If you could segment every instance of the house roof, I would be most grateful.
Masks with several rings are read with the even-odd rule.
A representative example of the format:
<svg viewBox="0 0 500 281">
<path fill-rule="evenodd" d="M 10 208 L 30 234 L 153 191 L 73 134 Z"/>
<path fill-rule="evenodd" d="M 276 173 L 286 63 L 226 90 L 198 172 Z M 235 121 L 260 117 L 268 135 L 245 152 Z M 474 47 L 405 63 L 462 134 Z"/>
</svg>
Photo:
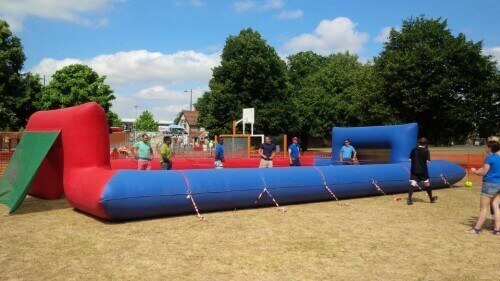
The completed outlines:
<svg viewBox="0 0 500 281">
<path fill-rule="evenodd" d="M 183 110 L 182 112 L 185 117 L 187 121 L 190 126 L 197 126 L 198 124 L 198 119 L 199 113 L 200 112 L 196 111 Z"/>
</svg>

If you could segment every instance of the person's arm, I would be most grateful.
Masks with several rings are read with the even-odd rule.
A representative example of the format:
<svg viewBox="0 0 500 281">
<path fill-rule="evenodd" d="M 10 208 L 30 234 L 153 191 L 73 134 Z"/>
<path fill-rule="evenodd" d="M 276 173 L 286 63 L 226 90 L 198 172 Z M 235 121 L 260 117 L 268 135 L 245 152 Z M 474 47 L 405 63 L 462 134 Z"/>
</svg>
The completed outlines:
<svg viewBox="0 0 500 281">
<path fill-rule="evenodd" d="M 472 168 L 471 167 L 471 172 L 474 174 L 483 176 L 487 174 L 490 168 L 490 165 L 487 163 L 485 163 L 483 167 L 478 169 Z"/>
<path fill-rule="evenodd" d="M 261 156 L 261 157 L 266 158 L 267 158 L 263 153 L 263 151 L 262 144 L 258 151 Z"/>
<path fill-rule="evenodd" d="M 339 161 L 342 162 L 342 153 L 344 148 L 342 147 L 340 151 L 339 157 Z"/>
<path fill-rule="evenodd" d="M 273 146 L 273 150 L 271 152 L 271 156 L 268 158 L 271 160 L 274 158 L 276 149 L 276 146 Z"/>
<path fill-rule="evenodd" d="M 288 152 L 290 164 L 292 164 L 291 149 L 290 147 L 288 150 Z"/>
<path fill-rule="evenodd" d="M 149 151 L 150 155 L 150 158 L 153 158 L 154 154 L 154 152 L 151 146 L 150 147 Z"/>
<path fill-rule="evenodd" d="M 132 153 L 135 159 L 138 159 L 138 151 L 137 144 L 133 144 L 135 145 L 132 147 Z"/>
<path fill-rule="evenodd" d="M 427 148 L 426 155 L 426 159 L 427 157 L 426 161 L 427 159 L 426 163 L 430 163 L 431 162 L 430 153 L 430 152 Z"/>
<path fill-rule="evenodd" d="M 357 153 L 355 149 L 354 148 L 353 146 L 352 150 L 353 148 L 353 159 L 357 159 Z"/>
</svg>

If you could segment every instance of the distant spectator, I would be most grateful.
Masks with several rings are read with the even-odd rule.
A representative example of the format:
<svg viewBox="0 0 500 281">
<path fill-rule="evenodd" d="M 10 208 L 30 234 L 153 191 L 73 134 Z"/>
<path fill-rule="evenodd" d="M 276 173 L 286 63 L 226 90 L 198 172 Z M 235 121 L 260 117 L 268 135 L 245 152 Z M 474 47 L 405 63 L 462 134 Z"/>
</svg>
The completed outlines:
<svg viewBox="0 0 500 281">
<path fill-rule="evenodd" d="M 345 165 L 352 165 L 355 163 L 353 162 L 357 160 L 357 153 L 354 147 L 350 145 L 350 140 L 348 139 L 346 139 L 344 145 L 345 146 L 342 146 L 340 153 L 340 162 L 341 162 Z"/>
<path fill-rule="evenodd" d="M 163 143 L 164 142 L 160 148 L 161 160 L 162 160 L 161 165 L 161 169 L 164 170 L 171 170 L 173 165 L 172 159 L 171 142 L 171 138 L 167 136 L 166 135 L 163 139 Z"/>
<path fill-rule="evenodd" d="M 290 162 L 290 166 L 301 166 L 299 151 L 300 153 L 300 146 L 298 142 L 298 138 L 297 137 L 293 137 L 292 140 L 292 144 L 289 146 L 288 151 Z"/>
<path fill-rule="evenodd" d="M 142 140 L 134 144 L 133 148 L 133 153 L 136 159 L 138 159 L 138 170 L 150 170 L 151 168 L 151 159 L 153 154 L 153 150 L 149 141 L 149 137 L 146 133 L 142 135 Z"/>
<path fill-rule="evenodd" d="M 223 162 L 225 162 L 224 150 L 223 143 L 224 145 L 224 140 L 223 138 L 219 138 L 218 140 L 218 144 L 216 146 L 215 153 L 214 164 L 216 169 L 222 169 L 223 167 Z"/>
<path fill-rule="evenodd" d="M 266 135 L 265 139 L 265 143 L 261 144 L 261 146 L 259 149 L 259 153 L 261 157 L 259 168 L 272 168 L 273 166 L 273 159 L 275 155 L 276 148 L 275 144 L 271 143 L 271 137 Z"/>
<path fill-rule="evenodd" d="M 114 160 L 119 159 L 120 159 L 120 151 L 119 153 L 118 148 L 115 147 L 111 153 L 110 154 L 110 159 Z"/>
</svg>

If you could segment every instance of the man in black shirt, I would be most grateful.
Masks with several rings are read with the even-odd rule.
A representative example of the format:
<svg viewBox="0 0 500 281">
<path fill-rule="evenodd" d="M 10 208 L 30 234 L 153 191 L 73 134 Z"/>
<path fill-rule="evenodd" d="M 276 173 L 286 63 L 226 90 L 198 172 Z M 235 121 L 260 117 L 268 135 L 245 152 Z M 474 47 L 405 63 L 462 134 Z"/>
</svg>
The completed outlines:
<svg viewBox="0 0 500 281">
<path fill-rule="evenodd" d="M 430 185 L 427 163 L 430 162 L 430 153 L 427 147 L 429 141 L 425 138 L 420 138 L 418 141 L 418 146 L 413 149 L 410 154 L 409 159 L 411 163 L 410 182 L 409 194 L 407 204 L 411 205 L 413 204 L 412 200 L 413 190 L 415 188 L 419 188 L 418 183 L 423 182 L 431 203 L 435 203 L 437 196 L 432 197 L 432 191 Z"/>
<path fill-rule="evenodd" d="M 266 136 L 265 139 L 265 143 L 261 144 L 261 146 L 259 150 L 259 153 L 261 157 L 259 168 L 272 168 L 273 166 L 273 158 L 275 154 L 276 149 L 276 145 L 272 143 L 271 144 L 271 140 L 270 136 Z"/>
</svg>

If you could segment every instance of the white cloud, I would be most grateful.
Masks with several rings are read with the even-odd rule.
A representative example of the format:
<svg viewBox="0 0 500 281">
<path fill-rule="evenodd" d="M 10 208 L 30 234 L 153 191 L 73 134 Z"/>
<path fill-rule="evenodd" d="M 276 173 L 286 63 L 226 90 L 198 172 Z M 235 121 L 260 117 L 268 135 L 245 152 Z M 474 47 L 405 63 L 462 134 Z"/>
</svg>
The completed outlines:
<svg viewBox="0 0 500 281">
<path fill-rule="evenodd" d="M 30 71 L 49 77 L 58 70 L 70 64 L 81 63 L 88 65 L 101 75 L 107 75 L 106 82 L 116 87 L 131 85 L 138 83 L 175 83 L 180 81 L 185 82 L 195 82 L 208 81 L 212 74 L 211 69 L 219 64 L 221 56 L 217 53 L 211 54 L 205 54 L 193 51 L 181 51 L 171 54 L 164 54 L 160 52 L 152 52 L 145 50 L 133 50 L 135 51 L 120 52 L 112 54 L 101 55 L 85 60 L 71 58 L 67 58 L 62 60 L 56 60 L 52 58 L 45 58 Z"/>
<path fill-rule="evenodd" d="M 208 82 L 212 75 L 212 68 L 220 64 L 220 53 L 206 54 L 190 51 L 181 51 L 171 54 L 165 54 L 158 52 L 150 52 L 145 50 L 132 51 L 101 55 L 88 59 L 80 59 L 70 58 L 59 60 L 48 58 L 44 59 L 30 71 L 46 76 L 50 80 L 50 76 L 58 70 L 68 65 L 78 63 L 86 64 L 93 68 L 98 74 L 107 76 L 106 83 L 110 84 L 115 93 L 116 98 L 113 102 L 113 109 L 121 117 L 134 118 L 134 104 L 139 106 L 138 112 L 145 110 L 151 110 L 157 119 L 168 120 L 173 120 L 178 112 L 183 109 L 189 109 L 190 94 L 183 91 L 193 87 L 193 104 L 208 88 Z"/>
<path fill-rule="evenodd" d="M 284 48 L 289 51 L 295 52 L 311 50 L 323 55 L 327 55 L 333 53 L 341 51 L 348 51 L 354 53 L 356 53 L 363 49 L 364 44 L 368 41 L 369 35 L 364 32 L 360 32 L 356 30 L 357 23 L 352 22 L 349 18 L 343 17 L 338 17 L 332 20 L 322 20 L 313 33 L 302 34 L 286 42 Z"/>
<path fill-rule="evenodd" d="M 496 46 L 494 47 L 484 48 L 483 52 L 487 55 L 491 55 L 492 56 L 495 61 L 496 59 L 497 64 L 500 65 L 500 46 Z"/>
<path fill-rule="evenodd" d="M 47 19 L 65 21 L 86 25 L 101 25 L 105 19 L 94 20 L 83 15 L 100 11 L 101 11 L 108 7 L 110 2 L 117 2 L 112 0 L 87 0 L 83 1 L 79 0 L 66 0 L 62 1 L 56 0 L 17 0 L 13 1 L 9 0 L 0 0 L 0 17 L 7 19 L 7 21 L 11 26 L 12 30 L 17 31 L 22 30 L 25 18 L 32 16 Z"/>
<path fill-rule="evenodd" d="M 397 30 L 401 30 L 397 27 L 394 27 L 388 26 L 381 29 L 378 34 L 374 39 L 374 41 L 381 43 L 383 43 L 387 42 L 389 38 L 390 32 L 393 28 Z"/>
<path fill-rule="evenodd" d="M 280 13 L 276 15 L 276 18 L 281 20 L 296 19 L 303 17 L 303 11 L 299 9 L 295 10 L 284 10 L 280 12 Z"/>
<path fill-rule="evenodd" d="M 274 10 L 283 8 L 285 4 L 283 0 L 269 0 L 259 1 L 249 0 L 246 0 L 242 1 L 238 1 L 234 3 L 234 7 L 235 11 L 239 12 L 252 11 L 250 10 L 263 11 Z"/>
</svg>

